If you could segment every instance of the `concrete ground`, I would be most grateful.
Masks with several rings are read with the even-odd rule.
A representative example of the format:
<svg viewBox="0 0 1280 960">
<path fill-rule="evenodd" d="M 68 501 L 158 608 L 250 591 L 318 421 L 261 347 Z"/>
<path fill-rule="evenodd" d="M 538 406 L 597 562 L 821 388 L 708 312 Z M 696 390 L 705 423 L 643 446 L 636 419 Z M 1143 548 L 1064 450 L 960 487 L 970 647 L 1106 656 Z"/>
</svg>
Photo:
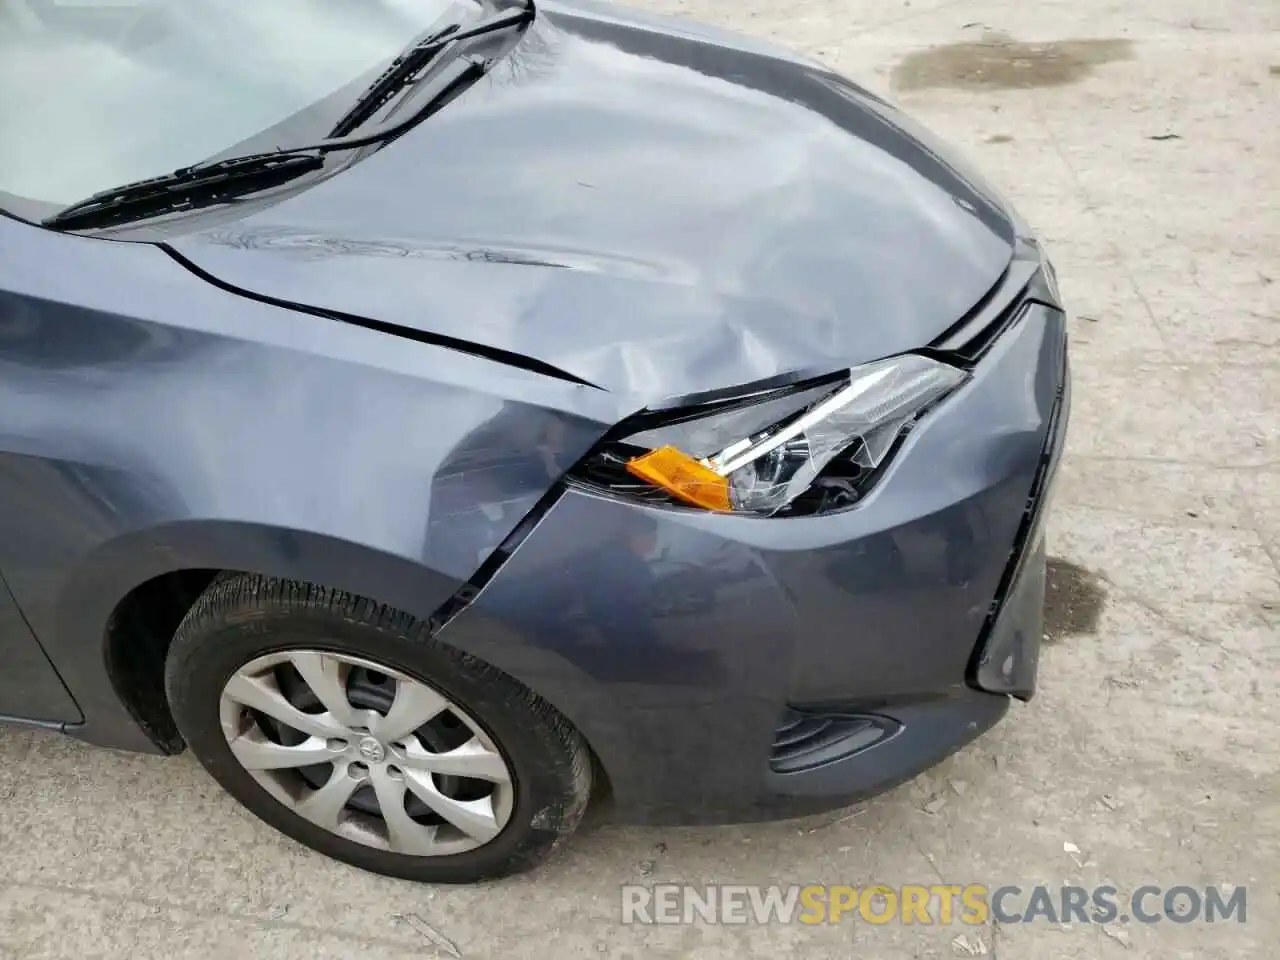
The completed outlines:
<svg viewBox="0 0 1280 960">
<path fill-rule="evenodd" d="M 1075 415 L 1051 535 L 1055 581 L 1040 695 L 989 735 L 930 774 L 856 810 L 799 822 L 717 829 L 586 829 L 560 858 L 534 874 L 477 889 L 429 889 L 366 875 L 308 853 L 240 811 L 191 760 L 123 757 L 36 732 L 0 731 L 0 956 L 7 957 L 658 957 L 950 957 L 984 949 L 1006 958 L 1280 957 L 1280 706 L 1280 427 L 1280 6 L 1273 0 L 647 0 L 646 6 L 728 26 L 804 50 L 897 101 L 964 152 L 1018 204 L 1048 242 L 1074 315 Z M 1248 923 L 956 928 L 891 925 L 622 927 L 618 885 L 661 881 L 765 883 L 907 883 L 1247 885 Z"/>
</svg>

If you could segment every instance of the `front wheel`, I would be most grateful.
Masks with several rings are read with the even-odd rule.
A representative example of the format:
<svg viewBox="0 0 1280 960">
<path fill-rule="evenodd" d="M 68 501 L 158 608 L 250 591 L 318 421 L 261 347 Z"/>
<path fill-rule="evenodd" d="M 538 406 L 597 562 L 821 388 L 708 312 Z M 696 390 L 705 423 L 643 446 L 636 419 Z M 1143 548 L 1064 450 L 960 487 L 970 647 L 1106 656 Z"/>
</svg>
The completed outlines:
<svg viewBox="0 0 1280 960">
<path fill-rule="evenodd" d="M 295 582 L 238 573 L 219 578 L 192 607 L 175 636 L 166 665 L 166 691 L 178 728 L 203 766 L 229 792 L 261 819 L 314 850 L 377 873 L 426 882 L 466 883 L 504 875 L 534 866 L 570 835 L 584 814 L 591 784 L 591 765 L 585 742 L 561 715 L 521 684 L 492 667 L 432 640 L 423 624 L 406 614 L 345 593 Z"/>
</svg>

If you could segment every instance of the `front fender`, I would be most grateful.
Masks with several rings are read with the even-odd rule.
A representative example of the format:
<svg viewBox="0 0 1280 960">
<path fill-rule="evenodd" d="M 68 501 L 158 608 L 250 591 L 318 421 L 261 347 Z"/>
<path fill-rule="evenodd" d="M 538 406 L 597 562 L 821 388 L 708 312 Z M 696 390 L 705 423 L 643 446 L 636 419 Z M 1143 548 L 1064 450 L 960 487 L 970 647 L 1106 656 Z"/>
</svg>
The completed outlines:
<svg viewBox="0 0 1280 960">
<path fill-rule="evenodd" d="M 86 715 L 85 737 L 141 750 L 149 745 L 111 689 L 104 660 L 104 636 L 111 613 L 131 589 L 165 572 L 192 568 L 242 569 L 348 589 L 424 616 L 446 601 L 617 418 L 619 397 L 475 356 L 255 300 L 209 284 L 156 247 L 60 235 L 0 217 L 0 566 L 23 613 Z"/>
<path fill-rule="evenodd" d="M 134 531 L 101 544 L 66 570 L 49 604 L 35 600 L 46 648 L 86 715 L 86 724 L 76 733 L 84 739 L 116 748 L 149 751 L 154 749 L 151 736 L 139 727 L 125 705 L 107 660 L 106 632 L 124 598 L 151 579 L 184 570 L 243 570 L 286 579 L 315 583 L 379 600 L 425 620 L 457 589 L 461 581 L 406 557 L 319 533 L 243 522 L 191 520 Z"/>
</svg>

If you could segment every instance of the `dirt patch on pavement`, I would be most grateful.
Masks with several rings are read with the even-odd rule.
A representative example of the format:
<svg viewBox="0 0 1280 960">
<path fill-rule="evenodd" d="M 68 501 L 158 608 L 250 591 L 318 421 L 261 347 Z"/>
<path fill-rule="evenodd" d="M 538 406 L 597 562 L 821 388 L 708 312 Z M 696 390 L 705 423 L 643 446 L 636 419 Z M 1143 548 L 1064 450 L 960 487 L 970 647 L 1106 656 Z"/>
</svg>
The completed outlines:
<svg viewBox="0 0 1280 960">
<path fill-rule="evenodd" d="M 1004 90 L 1059 86 L 1074 83 L 1088 76 L 1099 65 L 1132 58 L 1132 42 L 1126 39 L 1082 39 L 1040 43 L 1023 43 L 1001 32 L 989 31 L 978 40 L 944 45 L 909 54 L 893 69 L 892 82 L 895 89 L 904 91 L 940 88 L 971 90 Z"/>
<path fill-rule="evenodd" d="M 1049 558 L 1047 565 L 1045 628 L 1046 642 L 1053 643 L 1071 635 L 1096 634 L 1100 617 L 1106 603 L 1107 593 L 1102 579 L 1088 569 L 1059 558 Z"/>
</svg>

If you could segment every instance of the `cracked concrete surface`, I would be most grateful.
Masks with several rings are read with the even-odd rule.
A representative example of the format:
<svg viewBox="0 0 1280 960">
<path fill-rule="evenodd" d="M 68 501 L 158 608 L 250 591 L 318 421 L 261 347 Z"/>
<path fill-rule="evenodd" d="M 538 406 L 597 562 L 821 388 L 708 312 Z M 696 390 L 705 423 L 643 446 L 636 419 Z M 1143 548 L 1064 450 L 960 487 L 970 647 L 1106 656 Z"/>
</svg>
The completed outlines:
<svg viewBox="0 0 1280 960">
<path fill-rule="evenodd" d="M 648 0 L 640 5 L 741 30 L 807 52 L 893 99 L 969 156 L 1017 205 L 1047 241 L 1074 317 L 1075 414 L 1051 530 L 1055 634 L 1043 653 L 1040 694 L 987 736 L 925 777 L 850 812 L 798 822 L 712 829 L 586 828 L 560 857 L 535 874 L 476 889 L 430 889 L 369 876 L 306 852 L 240 811 L 188 757 L 169 760 L 100 753 L 56 736 L 0 730 L 0 957 L 427 957 L 598 957 L 951 957 L 963 931 L 1006 958 L 1275 957 L 1280 951 L 1280 705 L 1280 209 L 1280 6 L 1273 0 L 791 0 Z M 1248 923 L 1128 925 L 1116 937 L 1088 925 L 1001 926 L 998 930 L 849 923 L 834 927 L 622 927 L 619 884 L 661 881 L 765 883 L 971 883 L 1248 885 Z"/>
</svg>

